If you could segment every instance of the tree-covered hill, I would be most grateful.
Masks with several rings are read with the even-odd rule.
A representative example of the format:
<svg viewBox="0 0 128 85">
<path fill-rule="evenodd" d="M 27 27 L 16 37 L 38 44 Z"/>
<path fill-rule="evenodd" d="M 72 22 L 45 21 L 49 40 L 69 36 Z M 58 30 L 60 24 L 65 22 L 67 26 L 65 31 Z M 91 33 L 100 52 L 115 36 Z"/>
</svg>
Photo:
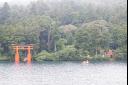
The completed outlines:
<svg viewBox="0 0 128 85">
<path fill-rule="evenodd" d="M 9 5 L 9 3 L 5 2 L 4 4 L 0 6 L 0 60 L 3 59 L 8 59 L 13 60 L 14 58 L 14 52 L 11 51 L 10 45 L 15 43 L 18 44 L 35 44 L 34 49 L 32 53 L 33 55 L 33 59 L 38 61 L 47 60 L 83 60 L 88 59 L 109 60 L 107 56 L 103 57 L 104 51 L 109 49 L 113 50 L 114 54 L 113 59 L 119 60 L 123 60 L 127 59 L 127 13 L 126 0 L 119 0 L 115 1 L 111 0 L 102 0 L 104 1 L 97 0 L 97 2 L 93 0 L 92 1 L 87 3 L 87 0 L 79 0 L 81 1 L 74 0 L 70 0 L 50 1 L 50 0 L 46 2 L 44 1 L 39 0 L 31 3 L 26 6 L 22 5 Z M 21 51 L 21 55 L 24 55 L 24 52 Z"/>
</svg>

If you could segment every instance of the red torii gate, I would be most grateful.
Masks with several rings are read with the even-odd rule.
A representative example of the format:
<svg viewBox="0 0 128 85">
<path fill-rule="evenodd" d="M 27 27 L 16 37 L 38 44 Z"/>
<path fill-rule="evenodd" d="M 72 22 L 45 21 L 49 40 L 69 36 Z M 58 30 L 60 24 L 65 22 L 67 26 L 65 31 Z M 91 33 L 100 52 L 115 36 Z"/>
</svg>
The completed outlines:
<svg viewBox="0 0 128 85">
<path fill-rule="evenodd" d="M 12 44 L 13 51 L 14 49 L 15 51 L 15 63 L 19 63 L 20 61 L 19 49 L 20 50 L 27 50 L 28 51 L 27 58 L 27 63 L 31 63 L 32 55 L 31 56 L 31 51 L 33 48 L 33 44 L 24 45 Z"/>
</svg>

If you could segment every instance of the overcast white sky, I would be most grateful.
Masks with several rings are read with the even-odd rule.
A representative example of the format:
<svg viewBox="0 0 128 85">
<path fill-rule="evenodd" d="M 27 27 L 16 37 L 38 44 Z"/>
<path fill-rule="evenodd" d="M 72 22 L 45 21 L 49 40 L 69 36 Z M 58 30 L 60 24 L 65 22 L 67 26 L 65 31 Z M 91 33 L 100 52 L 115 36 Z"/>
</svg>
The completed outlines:
<svg viewBox="0 0 128 85">
<path fill-rule="evenodd" d="M 22 5 L 26 5 L 30 3 L 32 1 L 38 1 L 36 0 L 0 0 L 0 4 L 1 6 L 4 2 L 8 2 L 10 6 L 11 5 L 15 5 L 13 4 Z M 123 1 L 127 2 L 127 0 L 80 0 L 78 1 L 83 1 L 92 2 L 97 4 L 101 4 L 99 5 L 103 4 L 103 3 L 108 5 L 111 4 L 115 3 L 119 1 Z M 51 1 L 60 1 L 58 0 L 48 0 Z M 47 0 L 42 0 L 45 1 L 49 1 Z"/>
<path fill-rule="evenodd" d="M 10 4 L 25 4 L 25 5 L 31 2 L 32 1 L 37 1 L 35 0 L 0 0 L 0 4 L 4 4 L 2 3 L 7 2 Z"/>
</svg>

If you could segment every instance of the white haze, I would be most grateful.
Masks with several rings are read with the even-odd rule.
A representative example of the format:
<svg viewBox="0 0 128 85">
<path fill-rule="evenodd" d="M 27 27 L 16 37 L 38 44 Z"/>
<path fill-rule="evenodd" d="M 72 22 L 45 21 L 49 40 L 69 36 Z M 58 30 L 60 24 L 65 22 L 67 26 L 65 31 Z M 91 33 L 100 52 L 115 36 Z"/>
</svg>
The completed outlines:
<svg viewBox="0 0 128 85">
<path fill-rule="evenodd" d="M 110 5 L 111 6 L 111 5 L 119 5 L 122 4 L 122 5 L 127 5 L 127 0 L 72 0 L 73 1 L 81 2 L 81 3 L 91 3 L 91 4 L 100 5 L 102 6 L 102 5 L 108 5 L 109 6 Z M 0 0 L 0 5 L 3 5 L 4 2 L 8 2 L 9 3 L 9 5 L 28 5 L 30 2 L 33 2 L 33 1 L 38 1 L 38 0 Z M 62 1 L 62 0 L 40 0 L 40 1 L 43 1 L 47 3 L 47 2 L 58 2 L 58 1 Z M 67 1 L 71 1 L 71 0 L 67 0 Z M 65 0 L 66 1 L 66 0 Z M 123 2 L 123 3 L 122 3 Z"/>
<path fill-rule="evenodd" d="M 14 4 L 19 5 L 26 5 L 33 1 L 38 1 L 36 0 L 0 0 L 0 5 L 1 5 L 5 2 L 7 2 L 11 5 L 16 5 Z"/>
</svg>

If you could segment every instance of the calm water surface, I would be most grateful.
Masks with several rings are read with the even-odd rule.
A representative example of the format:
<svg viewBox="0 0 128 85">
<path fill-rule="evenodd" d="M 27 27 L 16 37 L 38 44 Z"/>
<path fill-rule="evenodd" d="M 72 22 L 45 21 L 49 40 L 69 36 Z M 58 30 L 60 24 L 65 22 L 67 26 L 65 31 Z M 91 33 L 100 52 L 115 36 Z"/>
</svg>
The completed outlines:
<svg viewBox="0 0 128 85">
<path fill-rule="evenodd" d="M 57 63 L 51 62 L 53 63 L 48 62 L 39 64 L 40 63 L 33 63 L 30 65 L 24 64 L 24 63 L 17 65 L 16 65 L 13 63 L 9 63 L 3 62 L 5 63 L 0 63 L 0 85 L 127 85 L 127 64 L 125 63 L 94 63 L 84 64 L 73 62 L 65 62 Z"/>
</svg>

